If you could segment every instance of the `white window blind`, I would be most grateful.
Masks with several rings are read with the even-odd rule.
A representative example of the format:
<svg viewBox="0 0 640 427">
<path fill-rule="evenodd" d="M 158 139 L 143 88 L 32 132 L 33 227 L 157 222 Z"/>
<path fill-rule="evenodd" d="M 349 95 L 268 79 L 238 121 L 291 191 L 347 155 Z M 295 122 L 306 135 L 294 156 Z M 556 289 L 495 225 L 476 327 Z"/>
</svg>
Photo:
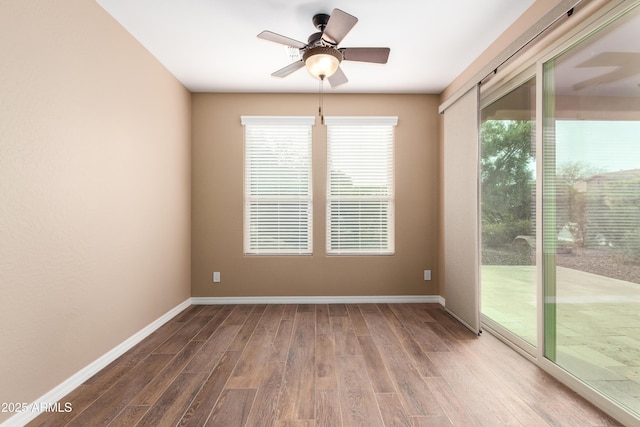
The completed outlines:
<svg viewBox="0 0 640 427">
<path fill-rule="evenodd" d="M 303 255 L 312 253 L 312 179 L 311 172 L 312 126 L 315 121 L 315 117 L 296 117 L 242 116 L 241 120 L 245 130 L 245 166 L 244 211 L 244 254 L 261 255 Z"/>
<path fill-rule="evenodd" d="M 394 253 L 394 128 L 397 123 L 397 117 L 324 117 L 327 128 L 327 163 L 328 167 L 327 210 L 327 253 L 334 255 L 389 255 Z"/>
</svg>

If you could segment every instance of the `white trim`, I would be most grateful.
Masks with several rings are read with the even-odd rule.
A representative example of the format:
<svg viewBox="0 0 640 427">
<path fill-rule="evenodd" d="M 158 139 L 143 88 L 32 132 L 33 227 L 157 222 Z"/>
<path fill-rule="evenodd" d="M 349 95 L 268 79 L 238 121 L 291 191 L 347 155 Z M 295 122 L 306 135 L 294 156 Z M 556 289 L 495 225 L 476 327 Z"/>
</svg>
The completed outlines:
<svg viewBox="0 0 640 427">
<path fill-rule="evenodd" d="M 29 404 L 29 407 L 40 402 L 54 403 L 59 401 L 87 380 L 133 347 L 174 317 L 192 304 L 191 298 L 181 303 L 130 337 L 103 355 L 33 402 Z M 26 425 L 42 413 L 35 411 L 26 411 L 15 415 L 0 424 L 1 427 L 17 427 Z"/>
<path fill-rule="evenodd" d="M 441 296 L 435 295 L 391 295 L 389 296 L 262 296 L 240 297 L 191 297 L 191 303 L 195 305 L 213 305 L 236 304 L 324 304 L 347 303 L 351 304 L 382 303 L 437 303 L 444 304 L 444 300 Z"/>
<path fill-rule="evenodd" d="M 325 125 L 340 126 L 397 126 L 398 120 L 398 116 L 325 116 L 324 121 Z"/>
<path fill-rule="evenodd" d="M 241 125 L 276 125 L 281 126 L 282 124 L 293 125 L 315 125 L 316 116 L 241 116 Z"/>
</svg>

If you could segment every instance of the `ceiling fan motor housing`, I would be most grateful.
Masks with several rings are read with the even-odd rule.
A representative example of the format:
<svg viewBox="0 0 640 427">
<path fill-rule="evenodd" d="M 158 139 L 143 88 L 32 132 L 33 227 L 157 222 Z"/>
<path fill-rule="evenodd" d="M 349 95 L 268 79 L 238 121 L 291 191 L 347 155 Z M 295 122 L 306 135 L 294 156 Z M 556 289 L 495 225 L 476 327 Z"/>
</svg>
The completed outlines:
<svg viewBox="0 0 640 427">
<path fill-rule="evenodd" d="M 341 52 L 337 49 L 333 47 L 323 46 L 314 46 L 307 50 L 303 54 L 303 61 L 307 61 L 308 58 L 312 56 L 321 54 L 326 55 L 330 55 L 336 58 L 338 62 L 342 62 L 343 56 Z"/>
</svg>

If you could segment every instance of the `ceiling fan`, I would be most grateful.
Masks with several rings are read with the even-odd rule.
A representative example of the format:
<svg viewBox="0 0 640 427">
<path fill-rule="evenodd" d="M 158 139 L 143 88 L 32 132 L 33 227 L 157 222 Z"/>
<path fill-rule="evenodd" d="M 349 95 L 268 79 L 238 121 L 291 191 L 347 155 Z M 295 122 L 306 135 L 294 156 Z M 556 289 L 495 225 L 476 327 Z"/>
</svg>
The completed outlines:
<svg viewBox="0 0 640 427">
<path fill-rule="evenodd" d="M 273 77 L 284 77 L 305 66 L 314 77 L 321 80 L 327 79 L 332 87 L 346 83 L 348 79 L 340 67 L 342 60 L 385 64 L 390 52 L 389 48 L 374 47 L 338 48 L 338 45 L 354 26 L 358 22 L 357 18 L 339 9 L 334 9 L 330 15 L 324 14 L 316 14 L 313 18 L 313 24 L 319 31 L 309 36 L 307 44 L 270 31 L 264 31 L 258 34 L 259 38 L 299 49 L 302 59 L 291 64 L 273 73 Z"/>
</svg>

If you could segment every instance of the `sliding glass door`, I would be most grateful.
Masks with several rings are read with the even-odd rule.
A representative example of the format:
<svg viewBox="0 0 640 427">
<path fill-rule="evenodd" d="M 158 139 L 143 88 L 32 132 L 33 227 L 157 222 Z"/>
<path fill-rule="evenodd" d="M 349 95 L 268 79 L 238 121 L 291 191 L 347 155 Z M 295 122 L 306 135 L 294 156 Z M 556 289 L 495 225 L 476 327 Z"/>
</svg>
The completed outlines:
<svg viewBox="0 0 640 427">
<path fill-rule="evenodd" d="M 532 77 L 507 88 L 508 92 L 488 102 L 481 110 L 480 142 L 481 230 L 481 310 L 485 324 L 502 333 L 512 334 L 532 347 L 537 342 L 536 281 L 535 173 L 536 169 L 535 145 L 535 116 L 536 78 Z"/>
<path fill-rule="evenodd" d="M 542 52 L 510 74 L 481 86 L 480 133 L 480 282 L 482 325 L 529 353 L 539 364 L 629 424 L 640 423 L 640 42 L 640 2 L 625 2 L 596 19 L 565 42 Z"/>
<path fill-rule="evenodd" d="M 543 64 L 544 93 L 543 126 L 543 212 L 544 342 L 544 356 L 591 387 L 632 412 L 640 415 L 640 42 L 640 8 L 636 8 L 579 43 Z"/>
</svg>

